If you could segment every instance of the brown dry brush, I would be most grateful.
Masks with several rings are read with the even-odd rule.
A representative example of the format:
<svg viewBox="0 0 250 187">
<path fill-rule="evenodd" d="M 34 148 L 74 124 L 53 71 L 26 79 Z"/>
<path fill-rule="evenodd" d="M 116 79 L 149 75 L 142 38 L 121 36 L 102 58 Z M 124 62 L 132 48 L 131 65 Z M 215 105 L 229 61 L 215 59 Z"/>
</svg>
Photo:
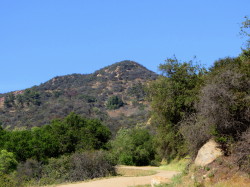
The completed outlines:
<svg viewBox="0 0 250 187">
<path fill-rule="evenodd" d="M 231 153 L 235 143 L 237 148 L 233 149 L 235 154 L 237 151 L 237 163 L 243 168 L 249 168 L 249 159 L 246 161 L 249 156 L 249 145 L 250 137 L 249 133 L 250 123 L 250 81 L 248 76 L 243 73 L 227 69 L 212 76 L 201 90 L 199 101 L 196 105 L 197 113 L 186 118 L 181 122 L 181 131 L 187 143 L 189 149 L 192 156 L 196 155 L 200 147 L 211 137 L 215 137 L 220 144 L 226 155 Z"/>
<path fill-rule="evenodd" d="M 248 128 L 248 130 L 244 133 L 243 134 L 241 138 L 241 141 L 237 142 L 233 151 L 233 155 L 232 153 L 233 158 L 235 158 L 235 161 L 240 168 L 242 170 L 248 173 L 250 173 L 250 128 Z"/>
<path fill-rule="evenodd" d="M 40 162 L 31 159 L 19 165 L 17 171 L 17 175 L 16 177 L 19 183 L 37 185 L 41 185 L 56 184 L 65 182 L 69 182 L 82 181 L 95 178 L 111 176 L 112 175 L 116 175 L 116 170 L 113 163 L 108 160 L 105 152 L 101 151 L 93 151 L 91 152 L 75 153 L 69 156 L 63 156 L 59 158 L 53 158 L 49 159 L 48 163 L 44 165 Z"/>
<path fill-rule="evenodd" d="M 114 175 L 116 174 L 115 167 L 104 157 L 106 157 L 104 153 L 100 151 L 96 152 L 92 152 L 76 153 L 71 157 L 71 166 L 70 177 L 71 181 L 82 181 L 88 179 L 98 178 L 103 177 Z"/>
<path fill-rule="evenodd" d="M 199 114 L 205 118 L 207 124 L 215 125 L 216 130 L 219 134 L 227 136 L 231 136 L 235 139 L 238 139 L 242 133 L 249 127 L 250 120 L 250 100 L 249 95 L 250 81 L 244 78 L 244 75 L 231 70 L 227 70 L 219 74 L 214 77 L 210 84 L 208 84 L 202 89 L 202 93 L 198 107 Z"/>
<path fill-rule="evenodd" d="M 193 160 L 197 154 L 199 149 L 211 138 L 209 126 L 205 123 L 201 116 L 196 115 L 198 114 L 193 114 L 191 115 L 180 122 L 180 130 L 186 142 L 190 156 L 191 156 Z"/>
</svg>

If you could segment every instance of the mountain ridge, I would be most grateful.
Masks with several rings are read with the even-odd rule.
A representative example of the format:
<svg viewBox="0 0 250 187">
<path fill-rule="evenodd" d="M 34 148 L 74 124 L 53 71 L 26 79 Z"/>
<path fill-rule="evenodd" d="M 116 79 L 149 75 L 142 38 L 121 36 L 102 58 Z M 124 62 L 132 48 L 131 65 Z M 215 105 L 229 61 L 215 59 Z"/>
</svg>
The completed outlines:
<svg viewBox="0 0 250 187">
<path fill-rule="evenodd" d="M 97 118 L 112 126 L 117 122 L 117 129 L 121 126 L 129 126 L 128 118 L 134 117 L 131 123 L 132 124 L 145 121 L 148 111 L 148 107 L 145 98 L 145 94 L 144 86 L 147 82 L 155 79 L 158 75 L 136 62 L 125 60 L 105 67 L 90 74 L 72 74 L 61 76 L 57 76 L 39 85 L 23 90 L 8 93 L 0 95 L 1 102 L 0 105 L 0 120 L 5 128 L 30 128 L 34 126 L 40 126 L 50 122 L 52 119 L 65 117 L 69 113 L 73 111 L 84 116 Z M 121 110 L 118 109 L 111 111 L 107 109 L 107 101 L 112 97 L 122 98 L 121 99 L 124 103 Z M 133 113 L 128 111 L 135 111 Z"/>
</svg>

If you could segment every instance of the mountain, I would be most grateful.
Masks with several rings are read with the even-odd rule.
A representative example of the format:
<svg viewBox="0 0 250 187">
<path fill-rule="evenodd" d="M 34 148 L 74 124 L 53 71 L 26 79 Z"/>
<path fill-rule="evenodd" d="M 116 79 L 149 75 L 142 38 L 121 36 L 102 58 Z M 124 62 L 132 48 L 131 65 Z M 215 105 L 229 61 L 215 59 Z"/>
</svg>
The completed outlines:
<svg viewBox="0 0 250 187">
<path fill-rule="evenodd" d="M 30 128 L 36 126 L 41 126 L 48 123 L 55 118 L 63 118 L 72 111 L 83 116 L 97 118 L 103 121 L 114 131 L 118 130 L 121 127 L 126 127 L 147 121 L 148 109 L 148 104 L 145 99 L 145 92 L 144 88 L 146 83 L 157 78 L 157 74 L 147 69 L 138 63 L 131 61 L 123 61 L 103 68 L 91 74 L 74 74 L 63 76 L 58 76 L 38 86 L 23 90 L 0 95 L 0 121 L 5 128 L 15 129 L 24 128 Z"/>
</svg>

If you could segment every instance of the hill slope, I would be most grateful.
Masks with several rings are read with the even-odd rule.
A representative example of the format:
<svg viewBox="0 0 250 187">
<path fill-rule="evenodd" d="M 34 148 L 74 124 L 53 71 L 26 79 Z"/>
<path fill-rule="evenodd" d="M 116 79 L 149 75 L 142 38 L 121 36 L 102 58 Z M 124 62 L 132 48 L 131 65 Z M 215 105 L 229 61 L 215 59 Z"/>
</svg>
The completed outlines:
<svg viewBox="0 0 250 187">
<path fill-rule="evenodd" d="M 148 81 L 156 79 L 157 75 L 153 72 L 149 70 L 137 63 L 132 61 L 122 61 L 101 69 L 91 74 L 74 74 L 56 77 L 40 85 L 24 90 L 0 95 L 0 120 L 5 128 L 22 128 L 20 127 L 30 128 L 34 126 L 41 126 L 56 118 L 61 118 L 73 111 L 84 116 L 98 118 L 104 121 L 112 130 L 116 130 L 123 126 L 135 125 L 138 122 L 142 122 L 146 120 L 148 107 L 145 98 L 144 84 Z M 107 110 L 113 103 L 115 110 Z M 116 105 L 119 99 L 120 105 Z"/>
</svg>

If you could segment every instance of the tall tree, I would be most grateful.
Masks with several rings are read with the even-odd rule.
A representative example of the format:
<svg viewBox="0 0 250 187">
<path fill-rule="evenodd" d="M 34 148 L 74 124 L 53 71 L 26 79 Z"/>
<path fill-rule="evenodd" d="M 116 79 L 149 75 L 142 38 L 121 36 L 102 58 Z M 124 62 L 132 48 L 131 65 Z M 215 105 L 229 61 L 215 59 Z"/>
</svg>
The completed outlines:
<svg viewBox="0 0 250 187">
<path fill-rule="evenodd" d="M 240 27 L 241 29 L 240 34 L 243 36 L 247 37 L 246 46 L 248 50 L 250 47 L 250 21 L 248 17 L 246 15 L 245 17 L 245 21 L 242 22 L 242 26 Z"/>
<path fill-rule="evenodd" d="M 154 122 L 158 128 L 158 137 L 157 141 L 159 146 L 158 153 L 164 158 L 169 160 L 177 156 L 181 156 L 185 154 L 184 143 L 183 138 L 179 131 L 179 124 L 182 119 L 186 116 L 191 114 L 195 112 L 194 104 L 197 99 L 199 88 L 203 81 L 202 78 L 205 72 L 204 69 L 197 65 L 193 65 L 193 61 L 185 62 L 181 62 L 174 57 L 166 60 L 166 63 L 160 64 L 159 69 L 162 73 L 162 74 L 157 80 L 152 82 L 149 87 L 149 96 L 151 100 L 152 114 L 152 118 Z"/>
</svg>

